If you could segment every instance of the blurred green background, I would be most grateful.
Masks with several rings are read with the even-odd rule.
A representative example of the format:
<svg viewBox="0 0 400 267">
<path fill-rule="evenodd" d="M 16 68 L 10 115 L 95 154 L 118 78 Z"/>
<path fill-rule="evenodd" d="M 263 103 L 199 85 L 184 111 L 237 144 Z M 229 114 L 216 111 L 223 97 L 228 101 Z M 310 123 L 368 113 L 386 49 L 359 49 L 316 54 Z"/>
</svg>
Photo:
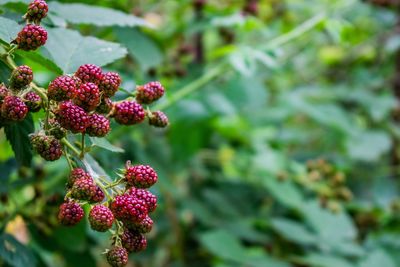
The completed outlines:
<svg viewBox="0 0 400 267">
<path fill-rule="evenodd" d="M 142 125 L 128 128 L 115 125 L 107 139 L 116 147 L 100 144 L 91 155 L 110 176 L 128 160 L 153 166 L 161 177 L 153 192 L 159 196 L 159 208 L 154 215 L 155 227 L 150 236 L 148 249 L 143 253 L 131 255 L 129 266 L 146 267 L 290 267 L 400 267 L 400 205 L 399 190 L 400 144 L 399 109 L 400 85 L 400 14 L 398 0 L 316 0 L 202 1 L 82 0 L 83 6 L 70 5 L 70 1 L 50 2 L 50 14 L 44 25 L 49 31 L 49 42 L 39 52 L 28 55 L 20 52 L 15 61 L 33 66 L 36 81 L 43 86 L 62 72 L 70 72 L 82 63 L 102 64 L 104 69 L 121 72 L 124 90 L 132 91 L 136 85 L 153 80 L 161 80 L 167 91 L 165 99 L 155 106 L 168 114 L 171 124 L 165 131 Z M 65 159 L 48 164 L 35 156 L 30 167 L 19 167 L 4 133 L 0 130 L 0 225 L 3 233 L 0 237 L 0 266 L 59 266 L 84 267 L 107 266 L 101 253 L 109 244 L 108 235 L 92 232 L 85 221 L 72 228 L 60 227 L 56 221 L 58 205 L 62 202 L 68 167 Z M 4 1 L 0 2 L 1 16 L 17 19 L 25 12 L 27 1 Z M 8 76 L 5 67 L 0 65 L 0 80 Z M 134 15 L 126 17 L 95 5 Z M 120 91 L 113 100 L 125 98 L 127 93 Z M 37 125 L 42 113 L 33 118 Z"/>
</svg>

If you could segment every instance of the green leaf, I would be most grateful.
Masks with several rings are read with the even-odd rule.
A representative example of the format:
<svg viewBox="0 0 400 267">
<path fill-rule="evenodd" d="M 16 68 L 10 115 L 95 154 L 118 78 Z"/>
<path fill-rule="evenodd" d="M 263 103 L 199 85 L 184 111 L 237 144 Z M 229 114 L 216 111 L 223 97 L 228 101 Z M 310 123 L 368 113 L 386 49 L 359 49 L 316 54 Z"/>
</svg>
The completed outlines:
<svg viewBox="0 0 400 267">
<path fill-rule="evenodd" d="M 316 244 L 317 240 L 316 236 L 314 235 L 302 225 L 294 221 L 289 220 L 282 218 L 276 218 L 271 220 L 271 224 L 274 229 L 286 239 L 293 242 L 305 245 Z"/>
<path fill-rule="evenodd" d="M 387 253 L 382 250 L 376 250 L 371 253 L 363 260 L 361 262 L 358 267 L 378 267 L 376 266 L 383 267 L 396 267 L 396 265 L 393 260 Z"/>
<path fill-rule="evenodd" d="M 21 25 L 20 27 L 15 21 L 8 19 L 4 17 L 0 17 L 0 39 L 5 42 L 8 43 L 15 39 L 18 33 L 21 29 Z"/>
<path fill-rule="evenodd" d="M 118 40 L 127 47 L 130 54 L 136 59 L 138 63 L 144 71 L 157 66 L 163 61 L 163 55 L 160 49 L 152 39 L 137 29 L 127 28 L 117 28 L 115 30 Z"/>
<path fill-rule="evenodd" d="M 111 144 L 107 139 L 103 138 L 90 137 L 90 139 L 92 143 L 92 145 L 103 148 L 112 152 L 120 153 L 124 153 L 124 149 L 117 147 Z"/>
<path fill-rule="evenodd" d="M 25 58 L 27 58 L 42 66 L 43 66 L 49 70 L 59 75 L 63 74 L 63 70 L 52 61 L 46 58 L 42 55 L 36 52 L 29 51 L 29 52 L 21 50 L 17 50 L 16 53 L 17 54 L 22 57 Z"/>
<path fill-rule="evenodd" d="M 302 205 L 303 201 L 303 197 L 297 187 L 290 181 L 279 181 L 274 177 L 269 177 L 263 180 L 264 185 L 274 197 L 278 201 L 282 204 L 289 207 L 297 209 Z"/>
<path fill-rule="evenodd" d="M 32 158 L 32 153 L 29 135 L 34 132 L 34 125 L 32 117 L 29 113 L 24 121 L 16 123 L 8 124 L 4 127 L 7 139 L 10 143 L 15 154 L 16 159 L 18 163 L 23 166 L 30 166 Z"/>
<path fill-rule="evenodd" d="M 335 256 L 324 254 L 318 254 L 312 253 L 314 254 L 310 254 L 305 257 L 299 258 L 301 262 L 305 263 L 308 265 L 315 267 L 354 267 L 354 265 L 349 262 L 343 258 L 342 258 Z"/>
<path fill-rule="evenodd" d="M 351 137 L 346 143 L 347 150 L 351 158 L 358 160 L 367 161 L 373 161 L 377 160 L 387 152 L 391 149 L 391 140 L 388 134 L 382 131 L 370 131 L 368 132 L 360 132 Z"/>
<path fill-rule="evenodd" d="M 58 244 L 62 247 L 74 252 L 83 251 L 87 245 L 87 241 L 86 232 L 87 224 L 86 220 L 82 220 L 81 222 L 76 225 L 72 227 L 66 227 L 62 226 L 58 228 L 54 231 L 54 237 Z"/>
<path fill-rule="evenodd" d="M 37 264 L 36 258 L 34 256 L 31 251 L 18 241 L 12 236 L 8 234 L 4 234 L 0 236 L 0 259 L 4 260 L 7 263 L 11 266 L 16 267 L 36 266 Z"/>
<path fill-rule="evenodd" d="M 56 2 L 50 2 L 49 5 L 49 9 L 51 13 L 53 13 L 71 23 L 76 24 L 92 24 L 98 26 L 131 26 L 129 27 L 138 26 L 149 26 L 146 21 L 138 17 L 115 10 L 108 8 L 75 3 L 73 4 L 64 4 Z"/>
<path fill-rule="evenodd" d="M 51 29 L 48 29 L 49 38 L 45 47 L 49 55 L 49 59 L 53 61 L 62 69 L 64 73 L 74 73 L 78 67 L 83 64 L 90 63 L 103 66 L 113 62 L 118 59 L 122 58 L 127 54 L 127 50 L 119 44 L 105 41 L 92 37 L 84 37 L 79 32 L 71 30 L 59 28 L 55 28 Z"/>
</svg>

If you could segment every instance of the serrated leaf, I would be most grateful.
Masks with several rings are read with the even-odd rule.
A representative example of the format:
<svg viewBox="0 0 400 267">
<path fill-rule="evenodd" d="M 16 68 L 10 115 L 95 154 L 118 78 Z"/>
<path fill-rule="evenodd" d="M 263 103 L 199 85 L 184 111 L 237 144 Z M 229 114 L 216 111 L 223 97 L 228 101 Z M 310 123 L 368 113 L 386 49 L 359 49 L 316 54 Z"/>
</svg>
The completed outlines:
<svg viewBox="0 0 400 267">
<path fill-rule="evenodd" d="M 36 266 L 37 264 L 36 260 L 32 252 L 19 242 L 12 236 L 8 234 L 4 234 L 0 236 L 0 259 L 4 260 L 7 263 L 11 266 L 16 267 Z"/>
<path fill-rule="evenodd" d="M 307 245 L 314 244 L 317 242 L 317 238 L 301 224 L 298 223 L 294 221 L 289 220 L 282 218 L 275 218 L 271 220 L 271 224 L 274 229 L 284 237 L 288 240 L 292 241 L 296 243 Z"/>
<path fill-rule="evenodd" d="M 16 22 L 10 19 L 8 19 L 4 17 L 0 17 L 0 39 L 5 42 L 8 43 L 15 39 L 18 33 L 21 29 L 21 25 L 20 27 Z"/>
<path fill-rule="evenodd" d="M 60 75 L 63 74 L 63 70 L 53 62 L 42 55 L 36 52 L 29 51 L 29 52 L 21 50 L 17 50 L 16 53 L 17 54 L 22 57 L 25 58 L 27 58 L 41 65 L 49 70 L 54 72 L 55 73 Z"/>
<path fill-rule="evenodd" d="M 49 58 L 53 61 L 62 69 L 64 73 L 74 73 L 78 67 L 83 64 L 90 63 L 103 66 L 123 57 L 127 54 L 127 50 L 119 44 L 105 41 L 92 37 L 84 37 L 79 32 L 67 29 L 58 28 L 48 29 L 48 33 L 49 37 L 44 49 L 48 51 Z"/>
<path fill-rule="evenodd" d="M 16 159 L 19 165 L 26 166 L 30 166 L 32 158 L 32 153 L 29 135 L 34 132 L 34 125 L 32 117 L 29 113 L 24 121 L 5 125 L 4 129 L 6 134 L 7 139 L 10 143 L 15 154 Z"/>
<path fill-rule="evenodd" d="M 103 148 L 112 152 L 120 153 L 124 153 L 124 149 L 117 147 L 110 143 L 107 139 L 103 138 L 90 137 L 90 139 L 93 145 L 99 147 Z"/>
<path fill-rule="evenodd" d="M 71 23 L 76 24 L 91 24 L 99 26 L 131 26 L 129 27 L 138 26 L 148 26 L 148 23 L 144 20 L 135 16 L 128 14 L 115 10 L 108 8 L 75 3 L 73 4 L 64 4 L 56 2 L 50 2 L 49 5 L 49 9 L 51 13 L 53 13 Z"/>
<path fill-rule="evenodd" d="M 115 31 L 117 35 L 118 40 L 127 47 L 129 52 L 137 61 L 141 67 L 144 71 L 157 66 L 161 63 L 163 59 L 163 55 L 160 49 L 153 40 L 137 29 L 127 28 L 117 28 Z"/>
</svg>

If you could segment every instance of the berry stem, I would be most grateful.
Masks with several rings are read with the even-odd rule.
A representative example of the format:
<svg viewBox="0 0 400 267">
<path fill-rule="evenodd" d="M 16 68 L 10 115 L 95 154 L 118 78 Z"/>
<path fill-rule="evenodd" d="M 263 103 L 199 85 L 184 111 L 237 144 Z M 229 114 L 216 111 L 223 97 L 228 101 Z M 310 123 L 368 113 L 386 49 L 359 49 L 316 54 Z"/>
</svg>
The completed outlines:
<svg viewBox="0 0 400 267">
<path fill-rule="evenodd" d="M 73 166 L 71 160 L 67 151 L 66 150 L 65 148 L 64 150 L 64 154 L 66 158 L 68 164 L 71 171 L 73 170 Z"/>
<path fill-rule="evenodd" d="M 61 141 L 62 145 L 63 144 L 71 150 L 75 155 L 79 157 L 80 155 L 80 153 L 77 148 L 72 145 L 66 138 L 63 138 Z"/>
<path fill-rule="evenodd" d="M 106 189 L 114 187 L 124 182 L 124 179 L 120 179 L 115 182 L 113 183 L 110 183 L 104 187 Z"/>
<path fill-rule="evenodd" d="M 85 133 L 82 133 L 81 138 L 81 148 L 80 159 L 83 159 L 84 158 L 85 150 Z"/>
</svg>

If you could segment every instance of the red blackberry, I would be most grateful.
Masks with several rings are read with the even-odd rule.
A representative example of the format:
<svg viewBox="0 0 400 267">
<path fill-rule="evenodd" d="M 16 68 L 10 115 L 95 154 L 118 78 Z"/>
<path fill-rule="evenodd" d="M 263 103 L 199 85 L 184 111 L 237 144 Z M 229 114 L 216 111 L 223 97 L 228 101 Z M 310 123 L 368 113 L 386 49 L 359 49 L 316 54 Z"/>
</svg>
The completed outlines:
<svg viewBox="0 0 400 267">
<path fill-rule="evenodd" d="M 163 112 L 159 111 L 155 111 L 154 113 L 153 111 L 149 117 L 149 124 L 156 127 L 163 128 L 168 126 L 169 122 L 168 117 Z"/>
<path fill-rule="evenodd" d="M 77 94 L 77 81 L 73 78 L 69 76 L 65 75 L 64 76 L 60 76 L 51 82 L 48 88 L 48 98 L 57 101 L 61 101 L 73 99 Z"/>
<path fill-rule="evenodd" d="M 105 98 L 103 97 L 99 105 L 96 109 L 96 113 L 97 112 L 101 114 L 109 114 L 113 107 L 113 103 L 111 99 L 109 98 Z"/>
<path fill-rule="evenodd" d="M 137 88 L 136 97 L 137 102 L 143 104 L 150 104 L 157 100 L 163 96 L 165 91 L 164 87 L 159 82 L 155 81 L 156 82 L 150 82 L 142 86 L 138 86 Z"/>
<path fill-rule="evenodd" d="M 58 121 L 54 119 L 50 119 L 49 122 L 49 128 L 50 128 L 47 133 L 50 135 L 51 135 L 60 140 L 61 139 L 65 137 L 67 133 L 67 130 L 62 127 Z"/>
<path fill-rule="evenodd" d="M 76 181 L 80 179 L 86 179 L 91 180 L 93 179 L 84 169 L 80 168 L 76 168 L 71 171 L 67 184 L 67 187 L 72 187 L 72 186 L 75 182 Z"/>
<path fill-rule="evenodd" d="M 96 108 L 100 103 L 100 93 L 99 89 L 97 85 L 89 82 L 90 83 L 85 83 L 81 85 L 77 91 L 77 94 L 73 102 L 87 111 L 92 111 L 96 109 Z"/>
<path fill-rule="evenodd" d="M 93 64 L 86 64 L 80 66 L 75 74 L 76 77 L 80 78 L 83 83 L 87 83 L 89 82 L 97 84 L 99 84 L 103 77 L 102 70 L 101 68 Z"/>
<path fill-rule="evenodd" d="M 125 223 L 125 226 L 132 231 L 139 233 L 145 234 L 150 232 L 152 229 L 153 225 L 153 221 L 148 215 L 144 220 L 139 223 L 133 223 L 135 224 L 129 223 Z"/>
<path fill-rule="evenodd" d="M 23 121 L 26 116 L 28 112 L 28 108 L 24 102 L 20 98 L 16 96 L 9 95 L 5 97 L 1 106 L 1 115 L 3 119 L 10 121 Z"/>
<path fill-rule="evenodd" d="M 10 93 L 10 92 L 7 87 L 4 84 L 0 84 L 0 107 L 1 105 L 3 102 L 3 101 L 7 95 L 8 96 Z"/>
<path fill-rule="evenodd" d="M 30 84 L 33 80 L 33 74 L 32 70 L 29 66 L 23 65 L 22 65 L 13 70 L 13 71 L 10 78 L 10 87 L 13 89 L 19 90 L 24 88 Z"/>
<path fill-rule="evenodd" d="M 114 96 L 118 89 L 121 83 L 121 78 L 119 74 L 114 72 L 108 72 L 103 75 L 103 76 L 99 84 L 99 89 L 104 93 L 102 94 L 106 97 L 110 97 Z"/>
<path fill-rule="evenodd" d="M 125 174 L 125 179 L 128 185 L 133 186 L 137 188 L 148 188 L 155 184 L 156 183 L 158 178 L 157 174 L 154 170 L 154 169 L 147 165 L 140 165 L 132 166 L 128 163 L 126 167 Z"/>
<path fill-rule="evenodd" d="M 28 51 L 31 50 L 35 50 L 46 43 L 47 39 L 47 31 L 43 28 L 40 26 L 36 25 L 28 24 L 18 33 L 17 37 L 14 41 L 18 46 L 18 48 L 24 50 Z"/>
<path fill-rule="evenodd" d="M 29 22 L 33 22 L 37 24 L 45 17 L 47 16 L 48 8 L 48 7 L 47 3 L 43 0 L 35 0 L 31 2 L 28 7 L 28 10 L 24 17 Z"/>
<path fill-rule="evenodd" d="M 110 122 L 107 118 L 102 115 L 96 114 L 92 114 L 89 119 L 90 123 L 86 130 L 86 134 L 87 132 L 90 136 L 99 137 L 103 137 L 107 135 L 110 130 Z"/>
<path fill-rule="evenodd" d="M 89 201 L 92 203 L 99 203 L 103 201 L 105 197 L 103 190 L 98 186 L 97 185 L 96 193 Z"/>
<path fill-rule="evenodd" d="M 134 197 L 130 195 L 125 194 L 116 196 L 110 207 L 116 219 L 120 220 L 134 223 L 138 223 L 142 221 L 146 217 L 148 212 L 146 204 L 144 201 Z"/>
<path fill-rule="evenodd" d="M 71 197 L 78 200 L 88 201 L 92 199 L 96 196 L 97 190 L 97 186 L 93 180 L 94 179 L 89 179 L 85 177 L 82 178 L 78 179 L 73 183 L 73 185 L 71 191 Z"/>
<path fill-rule="evenodd" d="M 29 91 L 24 97 L 25 103 L 27 106 L 30 112 L 37 112 L 41 109 L 41 105 L 42 101 L 39 95 L 32 91 Z"/>
<path fill-rule="evenodd" d="M 73 133 L 80 133 L 84 132 L 89 125 L 89 117 L 87 113 L 80 107 L 76 105 L 70 101 L 60 102 L 57 112 L 56 110 L 56 118 L 62 127 L 69 130 Z"/>
<path fill-rule="evenodd" d="M 103 205 L 95 205 L 91 210 L 89 214 L 89 220 L 91 228 L 96 231 L 103 232 L 104 232 L 111 228 L 114 221 L 114 216 L 110 209 L 107 207 Z"/>
<path fill-rule="evenodd" d="M 58 213 L 58 220 L 59 220 L 61 224 L 68 226 L 72 226 L 76 224 L 82 220 L 84 213 L 82 208 L 78 203 L 74 202 L 66 202 L 62 204 L 61 203 L 60 209 Z"/>
<path fill-rule="evenodd" d="M 34 150 L 43 158 L 48 161 L 54 161 L 59 159 L 62 155 L 62 146 L 59 140 L 52 136 L 49 136 L 41 134 L 36 134 L 32 136 L 31 137 L 31 142 Z"/>
<path fill-rule="evenodd" d="M 133 187 L 129 189 L 128 189 L 126 193 L 144 201 L 146 203 L 148 210 L 148 212 L 154 212 L 157 206 L 157 197 L 149 191 L 145 189 L 141 189 Z"/>
<path fill-rule="evenodd" d="M 122 102 L 115 104 L 115 108 L 114 117 L 117 123 L 124 125 L 132 125 L 140 123 L 145 119 L 145 112 L 142 106 L 139 104 L 133 101 L 122 101 Z"/>
<path fill-rule="evenodd" d="M 107 262 L 113 267 L 122 267 L 127 265 L 128 261 L 128 253 L 126 249 L 125 248 L 116 246 L 116 247 L 111 248 L 107 253 L 106 258 L 107 258 Z"/>
<path fill-rule="evenodd" d="M 122 235 L 121 236 L 121 242 L 123 247 L 129 252 L 139 252 L 145 250 L 147 246 L 147 241 L 144 235 L 140 233 L 126 229 L 125 229 Z"/>
</svg>

